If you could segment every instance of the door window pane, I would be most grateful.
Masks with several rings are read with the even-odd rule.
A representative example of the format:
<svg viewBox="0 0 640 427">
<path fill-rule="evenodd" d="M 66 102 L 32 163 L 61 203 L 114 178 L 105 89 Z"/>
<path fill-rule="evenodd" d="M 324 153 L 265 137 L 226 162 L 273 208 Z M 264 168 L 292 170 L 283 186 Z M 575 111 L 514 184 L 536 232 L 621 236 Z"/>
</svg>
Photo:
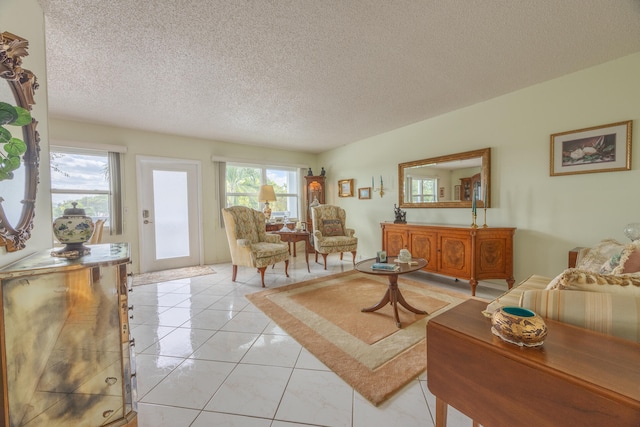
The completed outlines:
<svg viewBox="0 0 640 427">
<path fill-rule="evenodd" d="M 189 256 L 189 245 L 188 196 L 187 172 L 153 170 L 154 210 L 153 220 L 155 221 L 156 259 L 163 259 Z"/>
</svg>

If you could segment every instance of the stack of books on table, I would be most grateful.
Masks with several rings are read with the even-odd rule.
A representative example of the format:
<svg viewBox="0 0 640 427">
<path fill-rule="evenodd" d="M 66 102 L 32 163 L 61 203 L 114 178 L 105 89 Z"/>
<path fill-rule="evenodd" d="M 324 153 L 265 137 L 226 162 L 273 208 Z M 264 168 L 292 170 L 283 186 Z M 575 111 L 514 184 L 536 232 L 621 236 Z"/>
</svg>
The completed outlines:
<svg viewBox="0 0 640 427">
<path fill-rule="evenodd" d="M 372 270 L 387 271 L 395 271 L 399 270 L 400 267 L 396 264 L 384 263 L 374 263 L 371 267 Z"/>
</svg>

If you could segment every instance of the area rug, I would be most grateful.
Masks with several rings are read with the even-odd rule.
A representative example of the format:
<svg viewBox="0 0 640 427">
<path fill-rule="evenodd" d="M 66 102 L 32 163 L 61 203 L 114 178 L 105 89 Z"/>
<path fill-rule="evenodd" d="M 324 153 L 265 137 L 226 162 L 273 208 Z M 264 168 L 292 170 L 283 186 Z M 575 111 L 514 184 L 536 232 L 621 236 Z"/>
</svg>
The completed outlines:
<svg viewBox="0 0 640 427">
<path fill-rule="evenodd" d="M 212 267 L 204 265 L 206 266 L 195 266 L 175 269 L 165 270 L 147 273 L 137 274 L 133 276 L 133 286 L 143 285 L 152 283 L 156 283 L 199 276 L 211 274 L 216 274 Z"/>
<path fill-rule="evenodd" d="M 372 306 L 379 302 L 387 289 L 387 278 L 352 271 L 246 295 L 248 299 L 315 356 L 373 404 L 377 406 L 416 377 L 426 369 L 426 324 L 430 318 L 466 300 L 469 296 L 399 277 L 399 287 L 406 301 L 415 308 L 427 311 L 429 315 L 417 315 L 400 307 L 399 312 L 402 329 L 396 326 L 390 304 L 376 312 L 364 313 L 360 309 Z"/>
</svg>

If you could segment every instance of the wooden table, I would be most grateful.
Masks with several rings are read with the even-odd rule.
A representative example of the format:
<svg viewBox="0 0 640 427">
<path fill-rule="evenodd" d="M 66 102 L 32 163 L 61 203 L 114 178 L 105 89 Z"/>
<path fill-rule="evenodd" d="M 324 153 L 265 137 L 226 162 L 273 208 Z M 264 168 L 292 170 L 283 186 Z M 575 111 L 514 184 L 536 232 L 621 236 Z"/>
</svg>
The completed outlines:
<svg viewBox="0 0 640 427">
<path fill-rule="evenodd" d="M 593 426 L 640 427 L 640 344 L 547 319 L 548 335 L 543 345 L 535 348 L 523 348 L 504 342 L 490 332 L 491 322 L 480 313 L 487 303 L 476 300 L 469 300 L 431 319 L 427 326 L 427 369 L 428 387 L 436 397 L 436 427 L 445 427 L 447 404 L 452 405 L 473 419 L 475 427 L 479 423 L 486 427 L 519 426 Z"/>
<path fill-rule="evenodd" d="M 382 299 L 376 305 L 360 310 L 363 312 L 373 312 L 383 308 L 386 304 L 390 303 L 393 308 L 395 321 L 398 328 L 402 328 L 399 319 L 397 303 L 410 311 L 417 314 L 428 314 L 427 312 L 413 307 L 406 302 L 397 285 L 398 275 L 420 270 L 426 266 L 427 261 L 423 259 L 413 259 L 418 262 L 415 264 L 399 263 L 399 269 L 394 271 L 376 270 L 372 270 L 371 267 L 376 262 L 375 258 L 361 261 L 355 265 L 356 270 L 364 273 L 378 275 L 384 275 L 388 277 L 388 287 Z"/>
<path fill-rule="evenodd" d="M 310 272 L 308 257 L 309 250 L 310 246 L 310 242 L 309 238 L 310 234 L 308 231 L 294 229 L 290 231 L 274 231 L 270 233 L 277 234 L 281 237 L 281 241 L 289 243 L 289 252 L 291 255 L 291 243 L 293 243 L 293 256 L 296 257 L 297 253 L 296 243 L 300 241 L 305 242 L 305 259 L 308 268 L 308 272 Z"/>
<path fill-rule="evenodd" d="M 286 223 L 282 222 L 276 223 L 266 222 L 265 227 L 266 232 L 271 232 L 278 231 L 285 227 L 291 230 L 295 230 L 295 224 L 294 222 L 290 222 Z"/>
</svg>

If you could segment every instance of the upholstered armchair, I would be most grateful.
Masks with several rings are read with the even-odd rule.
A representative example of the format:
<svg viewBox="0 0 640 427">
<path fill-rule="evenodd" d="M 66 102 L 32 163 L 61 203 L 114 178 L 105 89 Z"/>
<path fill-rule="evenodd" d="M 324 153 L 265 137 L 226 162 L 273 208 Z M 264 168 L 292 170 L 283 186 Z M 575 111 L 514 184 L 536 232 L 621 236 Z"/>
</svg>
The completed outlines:
<svg viewBox="0 0 640 427">
<path fill-rule="evenodd" d="M 312 214 L 313 241 L 316 254 L 316 262 L 318 261 L 318 252 L 323 256 L 324 262 L 324 269 L 327 270 L 327 256 L 331 253 L 340 253 L 340 258 L 342 261 L 343 252 L 351 252 L 353 256 L 353 263 L 355 264 L 357 245 L 357 239 L 354 235 L 355 231 L 346 227 L 346 214 L 345 210 L 337 206 L 329 205 L 322 205 L 311 208 Z"/>
<path fill-rule="evenodd" d="M 280 236 L 275 234 L 267 234 L 265 230 L 265 218 L 263 213 L 253 209 L 241 206 L 236 206 L 222 209 L 222 213 L 231 254 L 233 268 L 232 281 L 236 281 L 238 265 L 257 268 L 261 275 L 262 287 L 265 287 L 264 278 L 266 267 L 284 261 L 285 265 L 285 274 L 288 278 L 289 249 L 288 244 L 280 241 Z"/>
</svg>

